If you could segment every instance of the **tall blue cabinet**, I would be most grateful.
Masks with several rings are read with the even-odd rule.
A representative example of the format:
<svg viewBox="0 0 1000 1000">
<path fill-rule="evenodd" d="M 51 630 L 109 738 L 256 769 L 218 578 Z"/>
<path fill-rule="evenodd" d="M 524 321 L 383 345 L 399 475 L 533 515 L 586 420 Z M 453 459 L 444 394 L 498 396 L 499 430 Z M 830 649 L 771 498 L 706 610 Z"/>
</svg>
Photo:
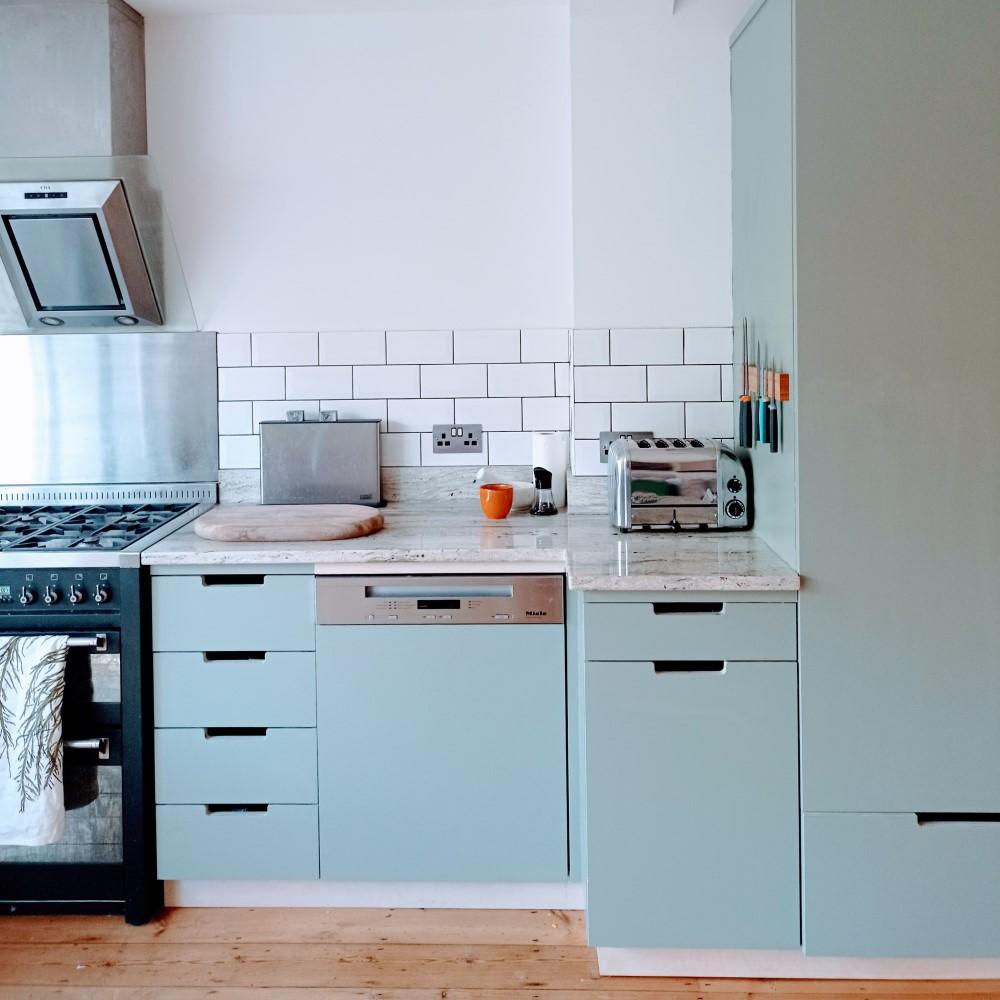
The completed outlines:
<svg viewBox="0 0 1000 1000">
<path fill-rule="evenodd" d="M 984 0 L 957 3 L 898 0 L 765 0 L 751 11 L 732 42 L 734 288 L 737 364 L 742 361 L 741 323 L 792 378 L 792 400 L 784 406 L 782 451 L 750 448 L 758 503 L 758 531 L 800 571 L 800 694 L 804 949 L 809 955 L 1000 956 L 1000 507 L 1000 338 L 1000 188 L 1000 4 Z"/>
</svg>

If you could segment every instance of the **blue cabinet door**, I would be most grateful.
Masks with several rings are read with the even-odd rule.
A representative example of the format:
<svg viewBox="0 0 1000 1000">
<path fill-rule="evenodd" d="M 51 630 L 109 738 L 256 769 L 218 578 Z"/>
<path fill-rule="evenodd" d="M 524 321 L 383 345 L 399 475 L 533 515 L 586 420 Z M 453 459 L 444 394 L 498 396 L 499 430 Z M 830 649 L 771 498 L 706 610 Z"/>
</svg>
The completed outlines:
<svg viewBox="0 0 1000 1000">
<path fill-rule="evenodd" d="M 647 662 L 587 662 L 585 684 L 586 717 L 588 934 L 591 945 L 611 947 L 744 948 L 787 949 L 799 947 L 799 844 L 796 663 L 792 662 L 729 662 L 717 670 L 697 670 L 690 661 L 672 665 Z"/>
<path fill-rule="evenodd" d="M 352 880 L 477 881 L 554 881 L 568 878 L 565 665 L 564 629 L 554 625 L 510 626 L 422 626 L 322 626 L 317 629 L 317 681 L 319 749 L 321 878 Z"/>
</svg>

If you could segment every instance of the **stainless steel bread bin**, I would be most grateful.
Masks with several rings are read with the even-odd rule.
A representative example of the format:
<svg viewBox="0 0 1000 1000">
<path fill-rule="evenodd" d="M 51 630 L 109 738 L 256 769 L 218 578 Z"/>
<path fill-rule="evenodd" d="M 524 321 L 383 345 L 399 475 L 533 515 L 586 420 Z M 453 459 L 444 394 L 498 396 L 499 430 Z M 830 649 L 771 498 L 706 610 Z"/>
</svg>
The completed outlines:
<svg viewBox="0 0 1000 1000">
<path fill-rule="evenodd" d="M 261 503 L 267 504 L 353 503 L 376 506 L 381 504 L 379 419 L 328 421 L 261 421 L 260 426 L 261 470 Z"/>
</svg>

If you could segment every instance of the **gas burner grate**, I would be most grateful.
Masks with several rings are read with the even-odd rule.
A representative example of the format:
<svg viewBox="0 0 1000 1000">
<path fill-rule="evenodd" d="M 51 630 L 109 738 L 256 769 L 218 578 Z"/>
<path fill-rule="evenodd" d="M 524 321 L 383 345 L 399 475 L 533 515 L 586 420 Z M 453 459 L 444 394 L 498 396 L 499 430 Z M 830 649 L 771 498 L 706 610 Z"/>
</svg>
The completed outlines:
<svg viewBox="0 0 1000 1000">
<path fill-rule="evenodd" d="M 89 550 L 120 551 L 196 505 L 188 503 L 101 504 L 75 506 L 0 506 L 0 552 L 19 551 L 76 551 Z"/>
</svg>

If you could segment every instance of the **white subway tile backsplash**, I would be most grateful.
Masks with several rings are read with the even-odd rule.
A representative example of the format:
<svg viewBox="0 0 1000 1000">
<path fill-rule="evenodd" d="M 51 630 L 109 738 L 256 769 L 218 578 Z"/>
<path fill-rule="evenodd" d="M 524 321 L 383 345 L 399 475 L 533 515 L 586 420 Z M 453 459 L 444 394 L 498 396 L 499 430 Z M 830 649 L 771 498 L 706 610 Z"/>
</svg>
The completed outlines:
<svg viewBox="0 0 1000 1000">
<path fill-rule="evenodd" d="M 684 403 L 678 402 L 617 403 L 611 403 L 611 429 L 619 431 L 651 431 L 658 436 L 683 436 L 685 428 Z"/>
<path fill-rule="evenodd" d="M 387 428 L 387 401 L 383 399 L 321 399 L 320 404 L 320 409 L 326 411 L 336 411 L 339 419 L 380 419 L 383 433 Z"/>
<path fill-rule="evenodd" d="M 348 366 L 326 366 L 292 367 L 286 368 L 286 394 L 293 397 L 350 397 L 352 393 L 352 368 Z"/>
<path fill-rule="evenodd" d="M 574 330 L 572 336 L 572 362 L 574 366 L 589 365 L 610 365 L 610 334 L 608 330 Z"/>
<path fill-rule="evenodd" d="M 555 363 L 555 394 L 558 396 L 570 396 L 572 383 L 571 374 L 571 367 L 569 363 Z"/>
<path fill-rule="evenodd" d="M 252 405 L 250 401 L 219 402 L 219 435 L 248 435 L 253 432 Z"/>
<path fill-rule="evenodd" d="M 481 453 L 467 451 L 460 449 L 454 452 L 442 453 L 434 453 L 433 448 L 433 433 L 425 433 L 420 435 L 421 455 L 421 465 L 426 466 L 469 466 L 478 467 L 487 464 L 487 458 L 489 446 L 489 434 L 484 432 L 483 449 Z"/>
<path fill-rule="evenodd" d="M 354 390 L 353 394 L 355 398 L 384 398 L 389 399 L 418 398 L 420 394 L 420 386 L 419 365 L 386 365 L 384 366 L 358 366 L 354 368 Z"/>
<path fill-rule="evenodd" d="M 488 396 L 552 396 L 555 390 L 554 381 L 554 366 L 550 363 L 537 363 L 533 364 L 489 364 L 488 369 Z"/>
<path fill-rule="evenodd" d="M 463 331 L 455 330 L 454 335 L 454 363 L 499 363 L 520 361 L 520 330 L 483 330 Z"/>
<path fill-rule="evenodd" d="M 356 332 L 320 332 L 319 337 L 319 360 L 321 365 L 386 365 L 386 336 L 384 331 L 358 331 Z"/>
<path fill-rule="evenodd" d="M 575 398 L 581 402 L 646 401 L 646 368 L 642 366 L 602 366 L 575 368 Z"/>
<path fill-rule="evenodd" d="M 686 436 L 704 436 L 719 438 L 732 436 L 734 428 L 734 412 L 731 402 L 689 402 L 685 404 L 686 416 Z"/>
<path fill-rule="evenodd" d="M 465 423 L 480 423 L 486 431 L 510 431 L 522 429 L 522 411 L 520 398 L 499 398 L 485 398 L 468 399 L 456 398 L 455 403 L 455 422 L 460 424 Z"/>
<path fill-rule="evenodd" d="M 421 466 L 420 433 L 386 433 L 380 435 L 381 463 L 383 467 L 398 467 Z"/>
<path fill-rule="evenodd" d="M 684 363 L 689 364 L 733 364 L 733 330 L 729 328 L 697 328 L 687 327 L 684 331 Z"/>
<path fill-rule="evenodd" d="M 386 357 L 388 364 L 431 363 L 453 363 L 453 340 L 451 331 L 387 331 L 386 336 Z"/>
<path fill-rule="evenodd" d="M 246 367 L 242 368 L 219 368 L 219 401 L 234 400 L 250 400 L 283 399 L 285 395 L 285 369 L 280 367 L 269 367 L 255 368 Z"/>
<path fill-rule="evenodd" d="M 319 409 L 319 401 L 314 399 L 310 400 L 294 399 L 296 400 L 254 401 L 253 406 L 253 433 L 259 433 L 259 425 L 261 421 L 286 421 L 288 411 L 303 410 L 307 419 L 318 419 Z"/>
<path fill-rule="evenodd" d="M 221 435 L 219 439 L 219 457 L 221 469 L 254 469 L 260 467 L 259 438 L 255 435 L 241 435 L 237 436 Z"/>
<path fill-rule="evenodd" d="M 580 476 L 607 476 L 607 464 L 601 462 L 600 445 L 598 439 L 575 439 L 573 450 L 573 474 Z"/>
<path fill-rule="evenodd" d="M 524 398 L 522 408 L 523 426 L 526 431 L 537 430 L 568 430 L 570 425 L 569 414 L 569 399 L 565 397 L 533 397 L 535 398 Z"/>
<path fill-rule="evenodd" d="M 421 396 L 426 398 L 468 396 L 487 396 L 487 366 L 483 364 L 443 364 L 441 365 L 422 365 L 420 374 L 421 382 Z"/>
<path fill-rule="evenodd" d="M 655 329 L 612 329 L 610 333 L 610 356 L 612 365 L 657 364 L 680 364 L 683 360 L 683 331 L 679 329 L 659 328 Z"/>
<path fill-rule="evenodd" d="M 234 367 L 251 366 L 251 336 L 247 333 L 226 333 L 217 335 L 217 354 L 219 367 Z"/>
<path fill-rule="evenodd" d="M 252 365 L 259 366 L 317 365 L 318 361 L 318 334 L 314 332 L 310 333 L 296 332 L 292 333 L 252 333 Z"/>
<path fill-rule="evenodd" d="M 530 465 L 532 461 L 532 434 L 528 432 L 491 432 L 489 436 L 489 447 L 488 460 L 490 465 Z"/>
<path fill-rule="evenodd" d="M 558 362 L 563 363 L 569 361 L 569 332 L 565 329 L 536 329 L 534 330 L 521 330 L 521 362 Z"/>
<path fill-rule="evenodd" d="M 284 419 L 287 410 L 303 410 L 314 418 L 320 410 L 336 410 L 343 419 L 379 419 L 385 466 L 511 464 L 529 464 L 531 431 L 573 429 L 575 472 L 582 475 L 605 475 L 597 439 L 603 430 L 651 429 L 658 434 L 727 437 L 732 434 L 733 365 L 731 328 L 646 328 L 429 331 L 341 331 L 218 335 L 220 465 L 226 469 L 258 468 L 260 420 Z M 484 425 L 484 453 L 433 455 L 431 425 L 452 422 Z"/>
<path fill-rule="evenodd" d="M 648 398 L 652 401 L 721 401 L 721 371 L 719 365 L 669 365 L 667 366 L 650 366 L 648 370 Z"/>
<path fill-rule="evenodd" d="M 611 429 L 611 403 L 601 402 L 603 403 L 575 403 L 574 410 L 573 430 L 575 438 L 599 438 L 600 434 Z"/>
<path fill-rule="evenodd" d="M 454 419 L 454 399 L 429 399 L 399 400 L 389 399 L 388 404 L 388 432 L 398 432 L 411 431 L 416 432 L 431 431 L 434 423 L 452 423 Z"/>
</svg>

